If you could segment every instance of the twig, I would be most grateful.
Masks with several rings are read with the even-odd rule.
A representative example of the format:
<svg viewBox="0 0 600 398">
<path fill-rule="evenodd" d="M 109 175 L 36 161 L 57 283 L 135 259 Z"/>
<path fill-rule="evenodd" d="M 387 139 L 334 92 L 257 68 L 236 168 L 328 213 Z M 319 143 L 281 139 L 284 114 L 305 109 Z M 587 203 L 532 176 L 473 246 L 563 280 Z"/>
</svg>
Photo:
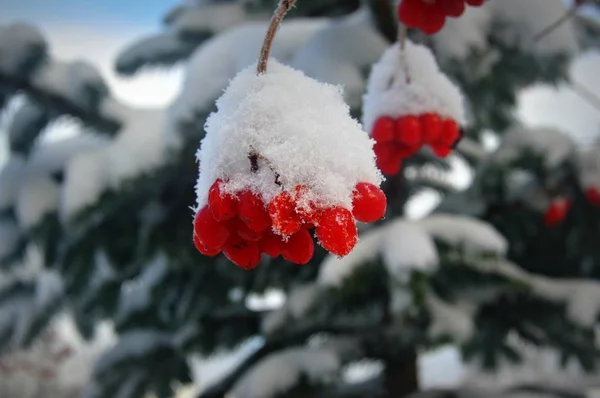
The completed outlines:
<svg viewBox="0 0 600 398">
<path fill-rule="evenodd" d="M 411 81 L 409 73 L 408 66 L 406 60 L 406 53 L 407 29 L 406 25 L 399 23 L 398 32 L 398 41 L 400 48 L 400 64 L 404 71 L 405 75 L 405 81 L 408 85 Z"/>
<path fill-rule="evenodd" d="M 576 4 L 569 9 L 566 13 L 554 22 L 535 35 L 533 40 L 536 44 L 538 42 L 547 36 L 576 14 L 580 5 Z"/>
<path fill-rule="evenodd" d="M 280 0 L 279 5 L 272 18 L 262 47 L 257 69 L 258 74 L 262 74 L 266 72 L 269 55 L 274 38 L 278 28 L 283 18 L 294 5 L 297 0 Z"/>
</svg>

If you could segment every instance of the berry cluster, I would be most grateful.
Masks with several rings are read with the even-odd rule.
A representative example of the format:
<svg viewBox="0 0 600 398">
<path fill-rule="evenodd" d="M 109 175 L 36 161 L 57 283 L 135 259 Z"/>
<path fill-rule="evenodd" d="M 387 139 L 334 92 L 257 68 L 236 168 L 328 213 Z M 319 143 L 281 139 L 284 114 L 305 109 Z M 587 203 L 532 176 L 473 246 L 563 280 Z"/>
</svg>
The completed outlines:
<svg viewBox="0 0 600 398">
<path fill-rule="evenodd" d="M 544 222 L 547 227 L 553 227 L 563 222 L 571 209 L 572 205 L 572 200 L 568 198 L 560 198 L 552 201 L 545 213 L 544 218 Z M 596 207 L 600 207 L 600 191 L 594 187 L 588 187 L 585 192 L 585 197 L 588 203 Z"/>
<path fill-rule="evenodd" d="M 424 145 L 429 145 L 437 156 L 444 157 L 448 156 L 463 134 L 454 120 L 442 118 L 437 113 L 427 113 L 419 116 L 406 115 L 397 119 L 387 116 L 382 116 L 375 122 L 371 136 L 376 142 L 374 149 L 377 159 L 377 165 L 384 175 L 394 175 L 399 172 L 402 159 L 412 156 Z"/>
<path fill-rule="evenodd" d="M 442 29 L 445 23 L 446 17 L 460 17 L 465 11 L 466 5 L 473 6 L 481 6 L 486 0 L 401 0 L 398 9 L 399 20 L 409 27 L 419 29 L 426 34 L 432 34 L 436 33 Z"/>
<path fill-rule="evenodd" d="M 297 186 L 293 193 L 285 191 L 275 196 L 269 203 L 265 203 L 257 194 L 250 191 L 244 191 L 234 194 L 224 192 L 221 188 L 223 181 L 217 180 L 210 189 L 208 197 L 208 205 L 198 211 L 194 221 L 194 244 L 201 253 L 207 256 L 215 256 L 222 252 L 229 260 L 244 269 L 253 269 L 258 265 L 263 253 L 273 257 L 281 256 L 292 263 L 307 264 L 314 254 L 314 243 L 309 230 L 313 228 L 320 245 L 333 254 L 344 257 L 353 249 L 358 239 L 356 220 L 363 222 L 373 222 L 383 218 L 388 204 L 384 193 L 375 185 L 362 182 L 357 184 L 353 192 L 353 207 L 352 211 L 340 206 L 327 207 L 319 206 L 307 198 L 308 188 L 304 186 Z"/>
</svg>

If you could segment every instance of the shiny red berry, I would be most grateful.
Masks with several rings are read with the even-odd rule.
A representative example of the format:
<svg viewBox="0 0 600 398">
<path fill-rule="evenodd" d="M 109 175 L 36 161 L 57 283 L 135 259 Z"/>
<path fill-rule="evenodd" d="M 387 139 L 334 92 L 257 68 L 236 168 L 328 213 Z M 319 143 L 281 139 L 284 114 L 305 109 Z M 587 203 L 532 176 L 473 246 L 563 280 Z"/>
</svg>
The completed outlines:
<svg viewBox="0 0 600 398">
<path fill-rule="evenodd" d="M 243 191 L 239 196 L 239 202 L 238 206 L 239 218 L 251 229 L 257 232 L 263 231 L 267 229 L 271 226 L 271 221 L 265 205 L 261 198 L 256 194 L 250 191 Z"/>
<path fill-rule="evenodd" d="M 451 154 L 452 150 L 450 147 L 440 145 L 438 146 L 432 146 L 432 151 L 438 156 L 442 158 L 445 158 Z"/>
<path fill-rule="evenodd" d="M 586 189 L 585 194 L 587 201 L 592 205 L 600 207 L 600 191 L 594 187 L 590 187 Z"/>
<path fill-rule="evenodd" d="M 458 124 L 454 120 L 450 119 L 446 119 L 442 121 L 442 133 L 439 142 L 445 146 L 452 147 L 457 141 L 461 135 L 460 130 Z"/>
<path fill-rule="evenodd" d="M 256 242 L 261 240 L 265 234 L 265 231 L 258 232 L 253 230 L 247 226 L 244 222 L 238 219 L 235 228 L 236 234 L 245 240 L 249 241 Z"/>
<path fill-rule="evenodd" d="M 422 0 L 401 0 L 398 9 L 398 16 L 401 22 L 409 27 L 414 28 L 420 28 L 426 16 L 425 14 Z"/>
<path fill-rule="evenodd" d="M 339 256 L 344 256 L 350 253 L 356 244 L 358 237 L 357 227 L 352 213 L 348 209 L 341 207 L 332 207 L 324 211 L 319 225 L 317 225 L 315 232 L 320 244 L 327 250 L 333 254 Z"/>
<path fill-rule="evenodd" d="M 380 188 L 373 184 L 364 182 L 360 182 L 356 186 L 353 192 L 353 208 L 352 212 L 356 220 L 367 223 L 374 222 L 379 220 L 384 217 L 387 207 L 387 199 L 384 193 Z"/>
<path fill-rule="evenodd" d="M 399 151 L 395 148 L 394 144 L 388 143 L 382 144 L 376 144 L 374 147 L 374 151 L 376 155 L 376 164 L 383 174 L 389 176 L 396 175 L 400 171 L 401 165 L 401 157 Z"/>
<path fill-rule="evenodd" d="M 571 201 L 568 199 L 560 199 L 552 202 L 546 212 L 544 218 L 544 222 L 546 226 L 551 227 L 555 226 L 559 224 L 564 220 L 570 209 L 571 205 Z"/>
<path fill-rule="evenodd" d="M 485 0 L 465 0 L 466 3 L 470 6 L 475 6 L 475 7 L 483 5 L 485 2 Z"/>
<path fill-rule="evenodd" d="M 200 245 L 206 248 L 213 249 L 220 249 L 231 235 L 229 230 L 215 219 L 207 206 L 206 206 L 196 214 L 194 221 L 194 232 L 198 239 Z"/>
<path fill-rule="evenodd" d="M 302 227 L 302 221 L 296 210 L 296 203 L 289 192 L 282 192 L 273 198 L 269 204 L 268 210 L 272 223 L 273 228 L 280 234 L 285 236 L 289 236 L 297 232 Z"/>
<path fill-rule="evenodd" d="M 194 234 L 194 239 L 193 237 L 194 244 L 197 250 L 202 254 L 206 256 L 213 257 L 217 255 L 221 252 L 221 248 L 208 248 L 203 245 L 200 240 L 196 234 Z"/>
<path fill-rule="evenodd" d="M 423 136 L 422 135 L 422 127 L 419 118 L 415 116 L 410 115 L 399 118 L 396 123 L 396 129 L 395 133 L 397 142 L 404 146 L 412 149 L 417 148 L 421 145 Z"/>
<path fill-rule="evenodd" d="M 285 259 L 293 263 L 301 265 L 308 263 L 313 256 L 314 252 L 314 243 L 309 231 L 305 228 L 301 228 L 298 232 L 291 236 L 287 241 L 282 244 L 282 254 Z"/>
<path fill-rule="evenodd" d="M 259 243 L 247 241 L 238 236 L 233 236 L 223 247 L 223 254 L 232 262 L 242 268 L 248 270 L 254 269 L 259 263 L 261 258 L 261 254 L 259 248 Z"/>
<path fill-rule="evenodd" d="M 422 124 L 423 143 L 431 145 L 435 143 L 440 139 L 442 132 L 442 121 L 439 115 L 434 113 L 428 113 L 420 116 L 421 126 Z"/>
<path fill-rule="evenodd" d="M 278 257 L 282 253 L 283 241 L 281 237 L 269 231 L 261 240 L 259 244 L 261 252 L 262 252 L 274 258 Z"/>
<path fill-rule="evenodd" d="M 424 2 L 423 4 L 425 17 L 419 27 L 423 33 L 430 35 L 439 32 L 444 26 L 446 17 L 443 12 L 440 8 L 437 3 L 431 3 Z"/>
<path fill-rule="evenodd" d="M 386 116 L 378 118 L 373 127 L 371 137 L 378 143 L 390 142 L 394 140 L 396 124 L 395 120 L 393 118 Z"/>
<path fill-rule="evenodd" d="M 219 178 L 211 187 L 208 194 L 208 201 L 209 207 L 214 217 L 218 221 L 224 221 L 233 218 L 237 213 L 237 198 L 231 194 L 223 193 L 220 186 L 222 182 Z"/>
<path fill-rule="evenodd" d="M 464 13 L 466 9 L 465 0 L 444 0 L 440 2 L 439 6 L 445 15 L 451 17 L 459 17 Z"/>
</svg>

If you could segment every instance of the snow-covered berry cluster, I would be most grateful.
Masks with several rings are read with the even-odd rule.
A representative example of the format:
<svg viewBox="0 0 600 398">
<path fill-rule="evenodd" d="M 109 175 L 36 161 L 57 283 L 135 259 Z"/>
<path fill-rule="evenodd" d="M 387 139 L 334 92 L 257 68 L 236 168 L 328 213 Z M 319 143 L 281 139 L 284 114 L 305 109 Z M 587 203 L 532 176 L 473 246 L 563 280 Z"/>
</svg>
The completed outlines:
<svg viewBox="0 0 600 398">
<path fill-rule="evenodd" d="M 440 117 L 437 113 L 426 113 L 418 116 L 412 115 L 402 116 L 396 119 L 388 116 L 381 116 L 374 124 L 371 135 L 376 142 L 374 149 L 377 159 L 377 165 L 384 175 L 394 175 L 398 173 L 401 167 L 402 159 L 410 157 L 425 145 L 429 145 L 435 154 L 441 157 L 447 157 L 462 135 L 458 125 L 454 120 Z"/>
<path fill-rule="evenodd" d="M 447 17 L 460 17 L 465 11 L 467 6 L 480 6 L 484 4 L 486 0 L 401 0 L 398 9 L 398 14 L 400 21 L 409 27 L 419 29 L 426 34 L 434 34 L 440 31 L 444 26 Z"/>
<path fill-rule="evenodd" d="M 295 264 L 307 264 L 314 254 L 313 232 L 320 245 L 333 254 L 344 257 L 353 249 L 358 239 L 357 222 L 373 222 L 382 218 L 386 211 L 386 197 L 379 187 L 383 177 L 376 167 L 372 141 L 350 114 L 339 87 L 320 83 L 291 68 L 270 59 L 267 72 L 257 75 L 252 67 L 240 72 L 217 101 L 217 111 L 210 115 L 205 126 L 206 133 L 197 156 L 200 163 L 200 173 L 197 185 L 197 211 L 194 222 L 194 242 L 200 253 L 213 257 L 220 253 L 242 268 L 251 269 L 257 266 L 263 254 L 275 257 L 280 256 Z"/>
<path fill-rule="evenodd" d="M 397 174 L 401 166 L 401 160 L 411 156 L 425 145 L 430 146 L 439 157 L 447 157 L 462 136 L 459 124 L 464 121 L 463 99 L 459 90 L 440 70 L 431 51 L 425 47 L 407 41 L 403 50 L 398 43 L 391 47 L 373 67 L 363 104 L 363 121 L 365 128 L 376 142 L 374 149 L 377 156 L 377 165 L 384 174 L 389 175 Z"/>
<path fill-rule="evenodd" d="M 309 230 L 315 227 L 315 234 L 320 244 L 331 253 L 341 256 L 347 255 L 354 247 L 358 238 L 356 221 L 373 222 L 382 218 L 385 214 L 387 203 L 384 193 L 375 185 L 362 182 L 357 184 L 353 192 L 352 212 L 342 206 L 320 207 L 310 200 L 306 200 L 308 191 L 306 186 L 297 186 L 292 194 L 286 190 L 277 195 L 267 204 L 254 192 L 247 189 L 235 195 L 222 191 L 223 181 L 218 180 L 209 188 L 208 205 L 197 212 L 194 222 L 194 244 L 201 253 L 207 256 L 216 256 L 222 252 L 230 261 L 245 269 L 251 269 L 257 266 L 263 253 L 273 257 L 283 256 L 288 261 L 298 264 L 307 264 L 314 254 L 314 244 Z"/>
<path fill-rule="evenodd" d="M 573 201 L 569 198 L 558 198 L 553 200 L 552 200 L 544 215 L 544 222 L 547 227 L 553 227 L 562 223 L 569 213 L 572 207 Z M 595 207 L 600 207 L 600 190 L 594 187 L 587 187 L 584 193 L 586 200 L 588 203 Z"/>
</svg>

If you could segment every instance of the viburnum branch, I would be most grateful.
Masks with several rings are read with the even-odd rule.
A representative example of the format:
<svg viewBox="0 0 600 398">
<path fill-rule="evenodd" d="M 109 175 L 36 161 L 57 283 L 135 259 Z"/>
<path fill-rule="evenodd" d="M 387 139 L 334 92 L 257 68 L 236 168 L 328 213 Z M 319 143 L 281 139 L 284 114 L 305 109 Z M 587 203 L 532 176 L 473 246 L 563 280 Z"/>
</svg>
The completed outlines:
<svg viewBox="0 0 600 398">
<path fill-rule="evenodd" d="M 578 9 L 582 2 L 576 2 L 565 14 L 548 26 L 534 36 L 534 42 L 538 42 L 550 34 L 558 28 L 564 23 L 571 18 L 576 15 Z"/>
<path fill-rule="evenodd" d="M 275 169 L 275 167 L 262 155 L 257 152 L 252 151 L 248 156 L 251 166 L 252 172 L 258 172 L 259 168 L 259 164 L 258 161 L 259 159 L 264 161 L 272 172 L 274 173 L 275 177 L 275 184 L 281 186 L 280 175 Z"/>
<path fill-rule="evenodd" d="M 275 35 L 280 24 L 283 18 L 295 4 L 297 0 L 280 0 L 279 4 L 272 18 L 262 47 L 257 69 L 258 75 L 266 72 L 268 60 Z"/>
</svg>

